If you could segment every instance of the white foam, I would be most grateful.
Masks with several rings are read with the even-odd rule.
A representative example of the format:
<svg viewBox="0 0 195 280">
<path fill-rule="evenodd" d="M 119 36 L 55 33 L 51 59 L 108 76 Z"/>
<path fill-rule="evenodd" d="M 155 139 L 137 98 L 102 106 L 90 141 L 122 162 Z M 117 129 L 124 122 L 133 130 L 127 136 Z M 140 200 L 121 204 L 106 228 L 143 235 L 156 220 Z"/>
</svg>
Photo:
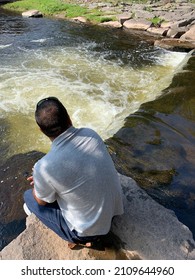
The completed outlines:
<svg viewBox="0 0 195 280">
<path fill-rule="evenodd" d="M 129 65 L 122 65 L 116 61 L 107 61 L 104 56 L 94 54 L 91 50 L 95 45 L 93 44 L 86 48 L 83 44 L 79 48 L 61 47 L 45 51 L 41 50 L 29 50 L 26 52 L 22 52 L 21 56 L 14 57 L 12 65 L 1 67 L 0 72 L 0 115 L 9 120 L 11 131 L 9 135 L 10 140 L 13 136 L 13 151 L 18 152 L 36 149 L 45 149 L 45 139 L 41 135 L 36 127 L 34 120 L 34 112 L 36 104 L 41 98 L 48 96 L 56 96 L 64 103 L 71 115 L 75 126 L 88 126 L 97 130 L 104 139 L 109 137 L 121 127 L 126 117 L 137 110 L 142 103 L 152 100 L 159 96 L 162 90 L 170 84 L 176 68 L 184 58 L 183 54 L 179 53 L 165 52 L 158 59 L 158 64 L 151 66 L 151 65 L 134 69 Z M 28 119 L 28 124 L 25 128 L 23 124 Z M 29 127 L 33 134 L 29 134 Z M 22 139 L 18 135 L 23 135 Z"/>
<path fill-rule="evenodd" d="M 160 65 L 167 66 L 177 67 L 178 66 L 183 62 L 181 61 L 185 61 L 186 56 L 187 58 L 187 53 L 183 52 L 176 52 L 170 51 L 166 51 L 160 55 L 157 59 L 157 60 Z"/>
<path fill-rule="evenodd" d="M 38 43 L 42 43 L 47 41 L 47 39 L 45 38 L 41 38 L 43 39 L 32 40 L 29 42 Z"/>
<path fill-rule="evenodd" d="M 4 45 L 0 45 L 0 49 L 2 49 L 10 47 L 12 44 L 8 44 Z"/>
</svg>

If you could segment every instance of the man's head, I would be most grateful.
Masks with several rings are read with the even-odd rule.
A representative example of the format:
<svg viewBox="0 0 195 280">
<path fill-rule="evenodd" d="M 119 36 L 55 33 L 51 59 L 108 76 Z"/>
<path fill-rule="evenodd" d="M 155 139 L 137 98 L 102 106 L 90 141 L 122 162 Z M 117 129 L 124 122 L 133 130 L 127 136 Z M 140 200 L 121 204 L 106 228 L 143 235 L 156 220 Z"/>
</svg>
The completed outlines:
<svg viewBox="0 0 195 280">
<path fill-rule="evenodd" d="M 37 103 L 37 105 L 35 113 L 35 118 L 38 125 L 41 129 L 44 134 L 51 138 L 55 138 L 65 131 L 71 126 L 72 126 L 72 123 L 66 109 L 60 101 L 55 97 L 49 97 L 41 100 Z"/>
</svg>

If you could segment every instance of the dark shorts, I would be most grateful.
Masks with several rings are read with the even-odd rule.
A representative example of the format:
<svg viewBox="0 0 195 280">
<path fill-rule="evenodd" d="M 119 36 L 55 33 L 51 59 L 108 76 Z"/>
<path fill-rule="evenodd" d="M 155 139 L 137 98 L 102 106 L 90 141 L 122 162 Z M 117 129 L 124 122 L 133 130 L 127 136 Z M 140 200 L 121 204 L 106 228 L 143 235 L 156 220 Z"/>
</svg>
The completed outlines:
<svg viewBox="0 0 195 280">
<path fill-rule="evenodd" d="M 79 237 L 76 231 L 75 230 L 71 231 L 68 227 L 66 222 L 63 217 L 60 209 L 57 202 L 51 203 L 49 203 L 44 206 L 39 205 L 34 198 L 32 193 L 32 189 L 25 191 L 24 196 L 24 200 L 27 206 L 31 212 L 35 214 L 38 218 L 40 220 L 49 228 L 52 230 L 63 239 L 74 243 L 81 243 L 85 244 L 87 242 L 92 242 L 97 240 L 99 236 L 85 237 Z"/>
</svg>

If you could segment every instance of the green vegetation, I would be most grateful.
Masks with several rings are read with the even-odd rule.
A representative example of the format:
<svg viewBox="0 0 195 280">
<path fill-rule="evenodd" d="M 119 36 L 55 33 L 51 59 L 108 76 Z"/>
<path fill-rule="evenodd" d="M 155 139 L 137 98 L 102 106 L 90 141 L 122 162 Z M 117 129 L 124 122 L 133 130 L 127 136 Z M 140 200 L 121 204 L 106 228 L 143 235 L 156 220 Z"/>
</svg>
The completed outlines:
<svg viewBox="0 0 195 280">
<path fill-rule="evenodd" d="M 159 17 L 156 16 L 151 19 L 148 19 L 150 22 L 151 20 L 152 26 L 156 27 L 160 27 L 161 23 L 164 22 L 164 19 L 162 19 Z"/>
<path fill-rule="evenodd" d="M 78 5 L 71 4 L 58 0 L 40 0 L 42 1 L 36 0 L 20 0 L 22 1 L 18 1 L 4 5 L 4 8 L 10 9 L 15 11 L 22 12 L 27 10 L 34 9 L 41 11 L 43 14 L 48 15 L 52 15 L 57 13 L 66 12 L 66 16 L 69 17 L 74 17 L 78 16 L 87 12 L 87 9 Z"/>
<path fill-rule="evenodd" d="M 47 16 L 57 14 L 64 14 L 68 18 L 72 18 L 80 16 L 84 16 L 89 21 L 98 23 L 115 20 L 117 19 L 113 16 L 114 17 L 109 17 L 105 16 L 102 12 L 97 9 L 89 10 L 85 7 L 83 7 L 79 5 L 74 4 L 74 1 L 71 1 L 71 3 L 67 3 L 67 1 L 59 0 L 40 0 L 42 1 L 36 0 L 20 0 L 22 1 L 18 1 L 4 5 L 4 8 L 7 9 L 13 10 L 17 12 L 22 12 L 33 9 L 39 10 L 42 13 Z"/>
</svg>

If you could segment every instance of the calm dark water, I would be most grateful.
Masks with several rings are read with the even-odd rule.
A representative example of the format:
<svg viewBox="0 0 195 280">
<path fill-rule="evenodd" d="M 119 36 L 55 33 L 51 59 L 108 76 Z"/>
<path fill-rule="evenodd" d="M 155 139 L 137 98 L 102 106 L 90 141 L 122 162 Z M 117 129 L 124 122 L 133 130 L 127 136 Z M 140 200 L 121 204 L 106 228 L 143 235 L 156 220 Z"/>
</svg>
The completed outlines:
<svg viewBox="0 0 195 280">
<path fill-rule="evenodd" d="M 25 215 L 22 208 L 23 200 L 22 195 L 27 186 L 24 176 L 25 172 L 30 172 L 34 163 L 40 155 L 31 151 L 47 152 L 50 144 L 39 132 L 34 121 L 34 110 L 36 102 L 41 98 L 50 95 L 59 97 L 67 107 L 72 116 L 73 122 L 76 126 L 89 126 L 97 130 L 101 136 L 105 139 L 112 151 L 117 150 L 113 157 L 119 172 L 131 176 L 157 200 L 167 207 L 174 209 L 179 218 L 195 232 L 194 224 L 194 194 L 195 188 L 193 175 L 194 171 L 194 105 L 194 85 L 188 75 L 181 71 L 181 64 L 186 60 L 186 53 L 174 53 L 153 47 L 150 38 L 140 33 L 128 33 L 121 30 L 111 30 L 98 27 L 80 25 L 62 20 L 46 19 L 25 19 L 18 15 L 0 11 L 0 138 L 0 154 L 1 158 L 0 171 L 0 245 L 1 249 L 19 234 L 25 227 Z M 192 58 L 186 69 L 194 75 L 194 62 Z M 188 93 L 188 83 L 190 83 L 190 93 Z"/>
</svg>

